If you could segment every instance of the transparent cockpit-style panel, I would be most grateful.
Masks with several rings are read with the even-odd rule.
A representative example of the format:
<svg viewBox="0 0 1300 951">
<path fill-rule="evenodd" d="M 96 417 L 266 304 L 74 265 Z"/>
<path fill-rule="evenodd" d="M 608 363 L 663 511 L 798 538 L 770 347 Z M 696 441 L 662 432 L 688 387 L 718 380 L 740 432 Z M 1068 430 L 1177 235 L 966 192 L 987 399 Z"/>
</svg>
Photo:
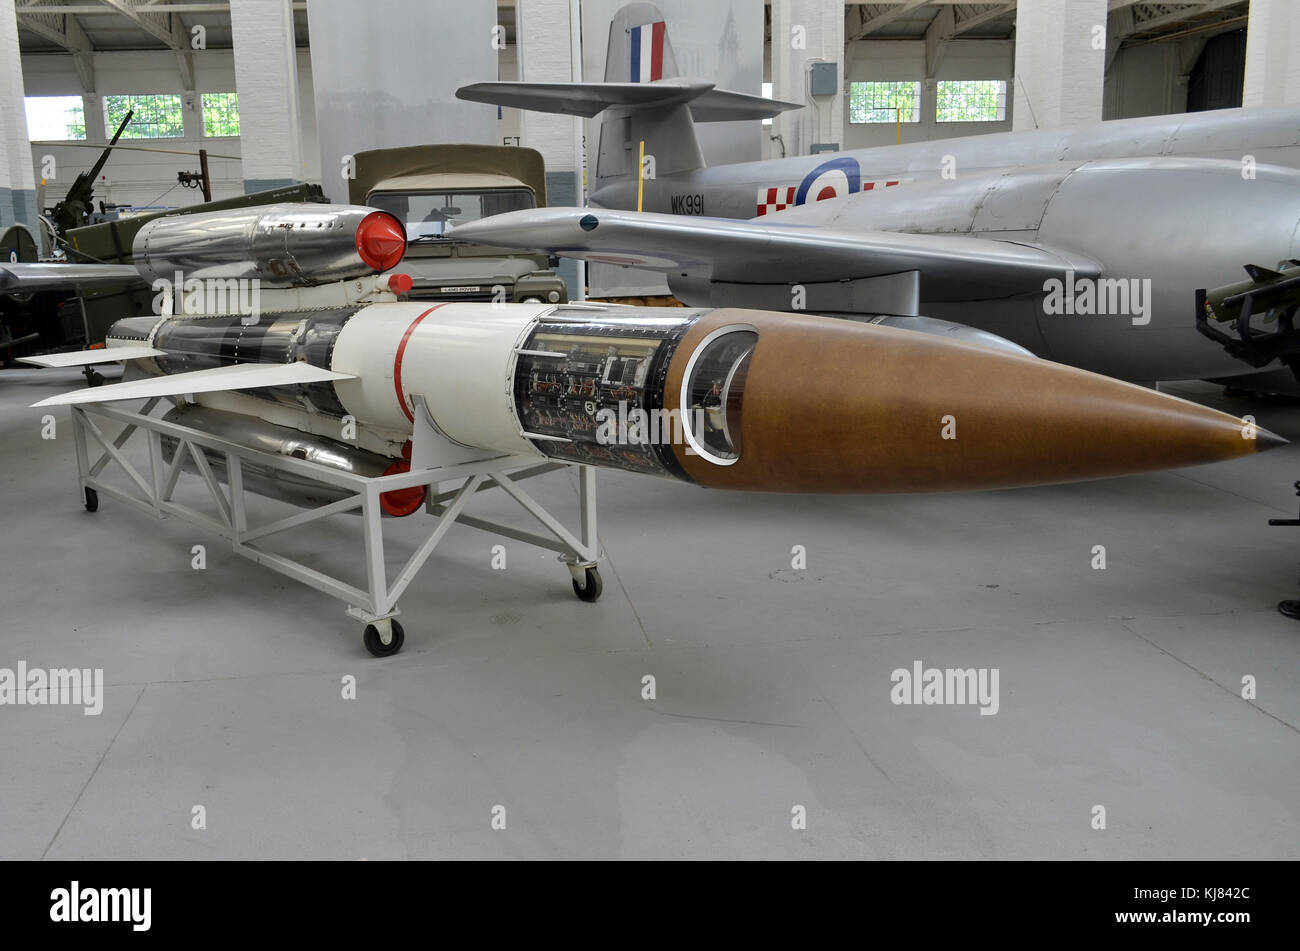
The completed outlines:
<svg viewBox="0 0 1300 951">
<path fill-rule="evenodd" d="M 683 410 L 684 422 L 702 456 L 715 463 L 728 464 L 738 459 L 741 451 L 741 413 L 746 377 L 758 334 L 753 329 L 738 329 L 724 332 L 703 344 L 693 359 L 684 391 Z"/>
<path fill-rule="evenodd" d="M 492 189 L 480 191 L 430 192 L 373 192 L 368 199 L 368 205 L 392 213 L 405 223 L 408 241 L 441 239 L 446 227 L 512 211 L 528 209 L 536 206 L 532 191 L 524 188 L 513 189 Z"/>
</svg>

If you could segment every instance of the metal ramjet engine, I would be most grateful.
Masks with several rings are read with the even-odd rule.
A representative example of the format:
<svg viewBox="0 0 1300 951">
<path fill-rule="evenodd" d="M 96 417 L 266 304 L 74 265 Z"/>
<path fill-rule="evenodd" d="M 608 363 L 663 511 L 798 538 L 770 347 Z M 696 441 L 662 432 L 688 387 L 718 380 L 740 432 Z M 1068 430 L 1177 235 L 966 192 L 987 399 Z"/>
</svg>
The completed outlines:
<svg viewBox="0 0 1300 951">
<path fill-rule="evenodd" d="M 265 315 L 249 326 L 238 317 L 128 318 L 113 327 L 108 346 L 150 345 L 167 353 L 143 364 L 150 372 L 176 373 L 231 364 L 304 362 L 350 376 L 336 381 L 250 390 L 249 395 L 311 419 L 351 417 L 386 447 L 378 456 L 398 466 L 421 412 L 437 433 L 460 446 L 673 477 L 707 486 L 766 491 L 859 493 L 941 491 L 1063 482 L 1200 463 L 1244 455 L 1281 442 L 1267 433 L 1244 438 L 1241 420 L 1172 397 L 1067 367 L 923 334 L 824 318 L 733 309 L 699 310 L 576 305 L 382 302 L 322 310 Z M 281 425 L 284 446 L 303 435 Z M 316 461 L 329 462 L 331 446 L 323 446 Z M 418 508 L 409 497 L 393 513 Z"/>
<path fill-rule="evenodd" d="M 132 250 L 134 265 L 146 281 L 175 281 L 178 272 L 187 280 L 256 280 L 269 287 L 314 286 L 388 270 L 400 262 L 405 250 L 405 228 L 394 215 L 361 206 L 286 203 L 187 216 L 163 217 L 146 224 L 136 235 Z"/>
</svg>

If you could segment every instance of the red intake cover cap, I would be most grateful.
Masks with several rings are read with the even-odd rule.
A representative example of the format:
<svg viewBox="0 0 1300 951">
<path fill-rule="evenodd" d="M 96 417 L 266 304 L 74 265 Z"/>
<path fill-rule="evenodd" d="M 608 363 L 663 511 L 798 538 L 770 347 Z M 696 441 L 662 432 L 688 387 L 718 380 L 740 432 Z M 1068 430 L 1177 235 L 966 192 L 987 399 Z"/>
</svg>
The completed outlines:
<svg viewBox="0 0 1300 951">
<path fill-rule="evenodd" d="M 356 231 L 356 248 L 365 265 L 382 273 L 394 267 L 402 260 L 406 247 L 405 228 L 397 218 L 387 212 L 375 211 L 363 218 Z"/>
</svg>

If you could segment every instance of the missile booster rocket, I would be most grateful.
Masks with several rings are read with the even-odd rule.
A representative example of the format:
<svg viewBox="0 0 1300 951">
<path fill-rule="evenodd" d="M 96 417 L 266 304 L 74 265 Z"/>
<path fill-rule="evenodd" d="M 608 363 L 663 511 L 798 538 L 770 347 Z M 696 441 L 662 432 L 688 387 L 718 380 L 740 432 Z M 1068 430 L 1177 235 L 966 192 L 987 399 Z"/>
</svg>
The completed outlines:
<svg viewBox="0 0 1300 951">
<path fill-rule="evenodd" d="M 404 225 L 392 214 L 365 207 L 291 203 L 284 203 L 211 213 L 159 218 L 145 225 L 137 234 L 132 249 L 134 267 L 146 281 L 172 281 L 178 271 L 187 280 L 256 280 L 267 287 L 314 286 L 388 270 L 401 261 L 406 246 Z"/>
</svg>

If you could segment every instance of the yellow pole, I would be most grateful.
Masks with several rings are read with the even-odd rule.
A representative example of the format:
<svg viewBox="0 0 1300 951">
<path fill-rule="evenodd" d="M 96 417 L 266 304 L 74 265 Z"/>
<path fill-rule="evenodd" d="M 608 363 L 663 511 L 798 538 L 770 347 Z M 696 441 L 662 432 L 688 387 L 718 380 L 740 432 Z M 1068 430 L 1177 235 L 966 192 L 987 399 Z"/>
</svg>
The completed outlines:
<svg viewBox="0 0 1300 951">
<path fill-rule="evenodd" d="M 896 116 L 896 144 L 901 144 L 901 108 L 895 108 Z"/>
<path fill-rule="evenodd" d="M 641 213 L 643 202 L 644 164 L 644 157 L 645 143 L 642 139 L 639 144 L 639 155 L 637 176 L 638 178 L 637 203 L 637 211 Z"/>
</svg>

